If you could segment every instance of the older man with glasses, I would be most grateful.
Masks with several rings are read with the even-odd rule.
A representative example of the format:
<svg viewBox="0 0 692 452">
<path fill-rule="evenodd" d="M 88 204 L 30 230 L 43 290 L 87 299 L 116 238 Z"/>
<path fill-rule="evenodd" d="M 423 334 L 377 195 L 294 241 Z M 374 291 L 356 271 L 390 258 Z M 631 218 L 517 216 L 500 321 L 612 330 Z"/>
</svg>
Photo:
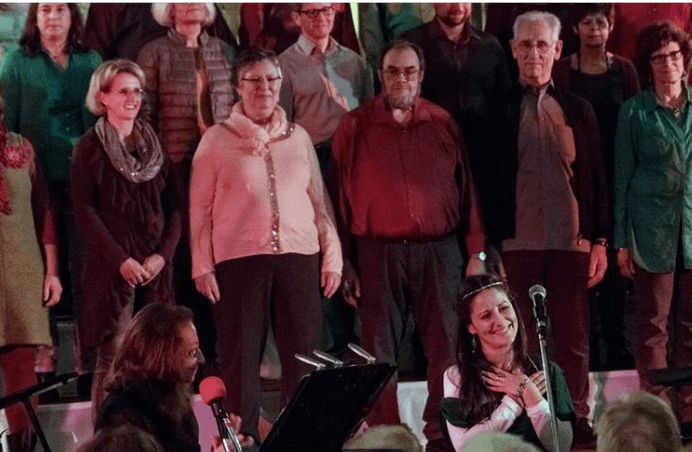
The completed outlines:
<svg viewBox="0 0 692 452">
<path fill-rule="evenodd" d="M 533 11 L 520 15 L 514 24 L 511 48 L 519 70 L 519 81 L 498 114 L 495 124 L 500 133 L 495 136 L 493 163 L 482 174 L 494 175 L 495 184 L 486 225 L 493 243 L 500 248 L 504 267 L 498 269 L 518 294 L 518 307 L 527 325 L 529 352 L 537 353 L 538 344 L 528 288 L 535 283 L 547 287 L 549 321 L 555 361 L 563 368 L 575 409 L 574 443 L 578 445 L 595 444 L 595 438 L 588 422 L 589 307 L 586 290 L 602 279 L 606 268 L 607 195 L 597 122 L 592 108 L 588 102 L 567 92 L 555 89 L 551 77 L 552 66 L 560 56 L 563 44 L 559 39 L 560 23 L 557 17 L 549 13 Z"/>
<path fill-rule="evenodd" d="M 419 97 L 425 66 L 422 52 L 416 45 L 406 41 L 394 41 L 385 48 L 380 64 L 379 77 L 383 87 L 382 95 L 344 116 L 335 134 L 328 179 L 332 190 L 345 255 L 352 260 L 344 266 L 342 290 L 346 299 L 359 304 L 362 323 L 362 345 L 380 361 L 397 363 L 401 343 L 411 317 L 419 332 L 428 366 L 427 375 L 429 396 L 423 416 L 428 451 L 447 451 L 452 446 L 445 443 L 440 426 L 439 406 L 443 393 L 443 372 L 453 362 L 457 327 L 455 303 L 464 268 L 460 245 L 471 256 L 466 265 L 468 275 L 484 272 L 485 241 L 468 160 L 455 122 L 445 110 Z M 395 378 L 390 381 L 367 419 L 369 425 L 400 423 Z"/>
</svg>

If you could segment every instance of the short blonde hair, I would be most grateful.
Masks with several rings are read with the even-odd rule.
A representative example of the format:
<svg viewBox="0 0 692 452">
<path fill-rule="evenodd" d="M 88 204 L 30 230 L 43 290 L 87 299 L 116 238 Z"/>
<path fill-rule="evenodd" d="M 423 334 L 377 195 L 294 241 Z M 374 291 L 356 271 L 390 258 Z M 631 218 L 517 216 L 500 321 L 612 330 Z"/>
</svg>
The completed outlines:
<svg viewBox="0 0 692 452">
<path fill-rule="evenodd" d="M 143 71 L 137 64 L 130 60 L 124 59 L 114 59 L 102 63 L 93 73 L 90 82 L 89 90 L 86 97 L 86 106 L 89 111 L 97 116 L 102 116 L 106 114 L 105 106 L 99 101 L 99 93 L 104 92 L 108 92 L 115 76 L 121 73 L 128 73 L 138 78 L 143 89 L 145 82 L 145 76 Z"/>
<path fill-rule="evenodd" d="M 614 405 L 609 407 L 601 417 L 597 425 L 597 452 L 678 452 L 681 448 L 680 431 L 674 414 L 670 406 L 657 397 L 648 393 L 638 392 L 626 396 Z"/>
<path fill-rule="evenodd" d="M 152 16 L 156 22 L 165 27 L 174 27 L 173 12 L 173 3 L 153 3 L 151 10 Z M 202 26 L 206 27 L 210 25 L 214 22 L 216 14 L 216 10 L 213 3 L 205 3 L 207 14 Z"/>
</svg>

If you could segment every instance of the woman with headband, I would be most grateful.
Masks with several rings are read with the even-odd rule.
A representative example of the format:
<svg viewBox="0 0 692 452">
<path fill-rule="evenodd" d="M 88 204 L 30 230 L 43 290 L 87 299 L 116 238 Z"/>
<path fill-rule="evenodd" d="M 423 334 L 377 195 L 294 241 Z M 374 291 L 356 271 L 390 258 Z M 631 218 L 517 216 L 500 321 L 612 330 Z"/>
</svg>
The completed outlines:
<svg viewBox="0 0 692 452">
<path fill-rule="evenodd" d="M 487 432 L 506 432 L 520 436 L 545 451 L 552 451 L 549 403 L 544 397 L 546 389 L 545 373 L 534 363 L 541 361 L 531 359 L 526 352 L 526 335 L 523 323 L 506 284 L 495 276 L 485 274 L 466 278 L 461 285 L 457 307 L 460 328 L 457 343 L 457 363 L 444 373 L 444 399 L 442 405 L 442 413 L 445 418 L 451 441 L 455 451 L 463 450 L 467 441 L 477 434 Z M 561 370 L 551 362 L 550 373 L 558 422 L 558 440 L 561 450 L 569 450 L 572 440 L 572 430 L 570 422 L 574 417 L 571 399 Z"/>
</svg>

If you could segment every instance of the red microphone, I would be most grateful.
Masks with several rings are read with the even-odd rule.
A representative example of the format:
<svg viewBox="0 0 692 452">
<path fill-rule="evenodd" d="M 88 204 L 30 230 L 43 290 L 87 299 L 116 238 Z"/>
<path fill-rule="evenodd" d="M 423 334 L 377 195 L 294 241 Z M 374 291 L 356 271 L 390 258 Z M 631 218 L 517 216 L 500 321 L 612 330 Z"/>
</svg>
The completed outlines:
<svg viewBox="0 0 692 452">
<path fill-rule="evenodd" d="M 231 426 L 230 418 L 224 408 L 222 402 L 226 395 L 226 388 L 224 382 L 218 377 L 214 376 L 210 376 L 205 378 L 200 382 L 199 389 L 200 396 L 205 404 L 211 407 L 225 452 L 241 452 L 241 446 L 236 435 Z"/>
</svg>

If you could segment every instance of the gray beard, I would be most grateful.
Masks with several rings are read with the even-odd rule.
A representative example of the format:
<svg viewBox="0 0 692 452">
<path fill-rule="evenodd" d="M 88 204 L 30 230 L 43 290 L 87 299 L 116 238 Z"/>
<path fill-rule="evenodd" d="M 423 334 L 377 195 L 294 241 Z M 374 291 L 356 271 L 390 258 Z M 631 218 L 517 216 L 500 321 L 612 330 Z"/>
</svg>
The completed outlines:
<svg viewBox="0 0 692 452">
<path fill-rule="evenodd" d="M 414 105 L 415 97 L 409 94 L 403 95 L 388 95 L 387 98 L 390 108 L 395 109 L 400 109 L 405 110 L 410 108 Z"/>
</svg>

